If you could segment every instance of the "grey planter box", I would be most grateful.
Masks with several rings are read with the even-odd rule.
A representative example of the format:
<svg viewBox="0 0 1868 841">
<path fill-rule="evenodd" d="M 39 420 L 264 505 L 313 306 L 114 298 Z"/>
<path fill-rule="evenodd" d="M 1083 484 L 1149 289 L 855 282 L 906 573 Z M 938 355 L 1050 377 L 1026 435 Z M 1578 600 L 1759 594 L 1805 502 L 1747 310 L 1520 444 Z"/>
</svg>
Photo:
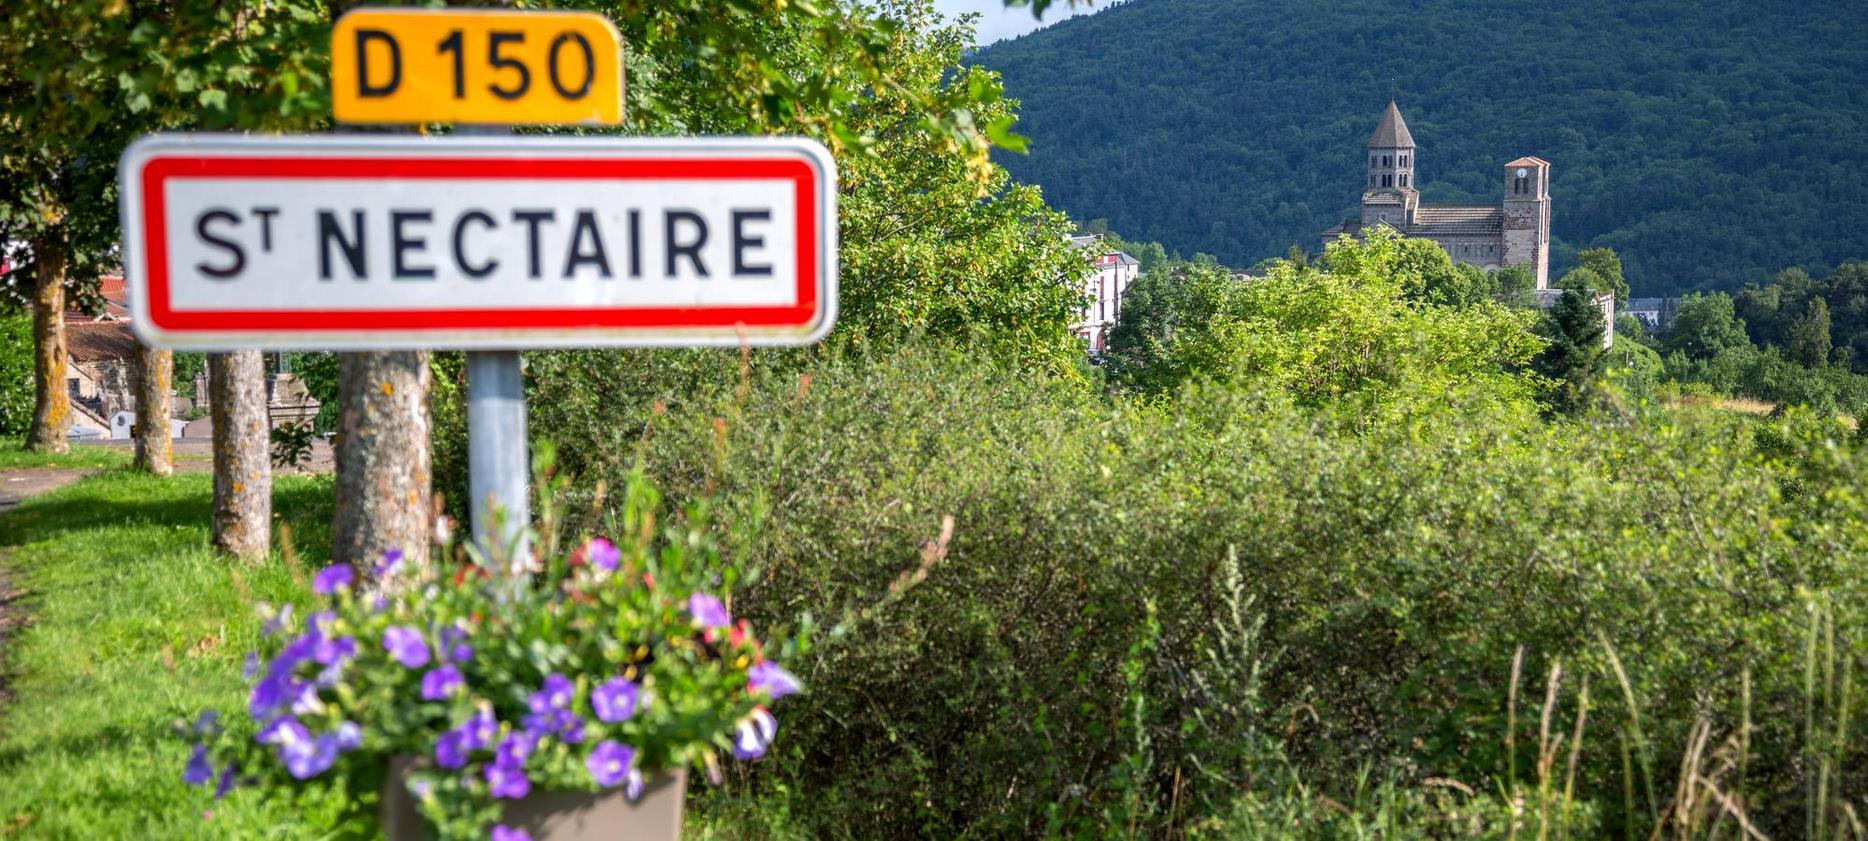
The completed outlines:
<svg viewBox="0 0 1868 841">
<path fill-rule="evenodd" d="M 526 831 L 537 841 L 680 841 L 687 772 L 683 769 L 649 778 L 639 799 L 630 803 L 620 788 L 597 793 L 536 791 L 518 801 L 504 801 L 504 824 Z M 393 760 L 381 797 L 381 821 L 386 841 L 428 841 L 429 836 L 403 781 L 407 760 Z"/>
</svg>

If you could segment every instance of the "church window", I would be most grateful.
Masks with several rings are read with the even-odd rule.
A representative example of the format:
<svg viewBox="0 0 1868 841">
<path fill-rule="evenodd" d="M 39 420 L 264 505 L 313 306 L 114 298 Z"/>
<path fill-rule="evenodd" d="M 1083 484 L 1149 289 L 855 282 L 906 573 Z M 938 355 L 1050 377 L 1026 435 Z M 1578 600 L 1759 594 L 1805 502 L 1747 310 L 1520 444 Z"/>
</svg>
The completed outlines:
<svg viewBox="0 0 1868 841">
<path fill-rule="evenodd" d="M 1385 167 L 1391 166 L 1392 156 L 1384 155 L 1382 165 Z"/>
<path fill-rule="evenodd" d="M 1383 186 L 1388 187 L 1393 186 L 1393 176 L 1390 174 L 1386 174 L 1382 176 Z"/>
<path fill-rule="evenodd" d="M 1408 178 L 1407 174 L 1402 174 L 1400 177 L 1400 186 L 1404 187 L 1408 186 Z"/>
<path fill-rule="evenodd" d="M 1403 154 L 1400 158 L 1400 164 L 1403 168 L 1409 166 L 1409 156 Z"/>
</svg>

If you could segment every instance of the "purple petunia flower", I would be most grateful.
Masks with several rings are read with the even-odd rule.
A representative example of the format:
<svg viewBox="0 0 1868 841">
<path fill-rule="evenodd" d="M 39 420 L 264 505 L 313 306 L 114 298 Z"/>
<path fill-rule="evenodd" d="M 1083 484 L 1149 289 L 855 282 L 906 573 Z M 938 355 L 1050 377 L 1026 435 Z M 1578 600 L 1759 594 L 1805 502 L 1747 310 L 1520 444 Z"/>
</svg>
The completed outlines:
<svg viewBox="0 0 1868 841">
<path fill-rule="evenodd" d="M 626 721 L 634 715 L 640 693 L 640 687 L 632 681 L 619 677 L 614 677 L 594 689 L 591 694 L 591 705 L 597 719 L 605 723 L 618 723 Z"/>
<path fill-rule="evenodd" d="M 586 549 L 586 557 L 592 566 L 604 572 L 614 572 L 620 564 L 620 550 L 607 538 L 597 537 L 590 540 Z"/>
<path fill-rule="evenodd" d="M 585 738 L 586 720 L 567 710 L 558 712 L 557 719 L 554 723 L 555 731 L 559 740 L 567 744 L 581 744 Z"/>
<path fill-rule="evenodd" d="M 702 593 L 693 593 L 689 599 L 688 610 L 697 626 L 704 628 L 716 628 L 730 626 L 732 622 L 730 615 L 718 598 Z"/>
<path fill-rule="evenodd" d="M 290 742 L 306 741 L 310 739 L 309 731 L 292 716 L 284 716 L 271 722 L 262 728 L 256 736 L 256 741 L 262 744 L 271 744 L 278 745 Z"/>
<path fill-rule="evenodd" d="M 522 829 L 508 827 L 504 825 L 496 825 L 491 829 L 490 841 L 534 841 L 528 832 Z"/>
<path fill-rule="evenodd" d="M 326 567 L 318 572 L 313 580 L 312 587 L 315 594 L 322 595 L 332 595 L 343 589 L 348 589 L 355 581 L 355 570 L 349 563 L 338 563 Z"/>
<path fill-rule="evenodd" d="M 567 708 L 573 699 L 575 687 L 571 681 L 561 674 L 553 673 L 545 678 L 540 690 L 529 697 L 528 702 L 531 711 L 537 715 L 546 715 L 554 711 Z"/>
<path fill-rule="evenodd" d="M 774 717 L 762 707 L 759 707 L 737 726 L 733 745 L 735 757 L 743 761 L 761 758 L 776 737 L 777 723 Z"/>
<path fill-rule="evenodd" d="M 270 613 L 270 607 L 263 604 L 259 606 L 262 615 L 270 614 L 262 626 L 262 635 L 271 636 L 280 632 L 291 625 L 291 619 L 293 611 L 293 605 L 289 603 L 282 606 L 277 613 Z"/>
<path fill-rule="evenodd" d="M 467 643 L 468 633 L 455 625 L 441 628 L 437 636 L 439 651 L 445 652 L 448 658 L 457 663 L 466 663 L 472 658 L 473 650 Z"/>
<path fill-rule="evenodd" d="M 332 640 L 320 640 L 313 648 L 311 659 L 322 665 L 331 665 L 354 657 L 357 652 L 357 642 L 354 637 L 347 636 Z"/>
<path fill-rule="evenodd" d="M 324 706 L 318 694 L 316 685 L 308 683 L 297 682 L 292 685 L 297 694 L 291 697 L 290 710 L 294 715 L 303 715 L 315 713 L 321 711 Z"/>
<path fill-rule="evenodd" d="M 216 801 L 223 798 L 235 787 L 236 779 L 236 765 L 231 762 L 221 771 L 213 796 Z"/>
<path fill-rule="evenodd" d="M 289 706 L 300 693 L 294 681 L 289 676 L 280 674 L 271 674 L 256 683 L 249 695 L 249 716 L 256 721 L 266 720 L 281 708 Z"/>
<path fill-rule="evenodd" d="M 795 676 L 777 665 L 768 661 L 755 664 L 748 670 L 748 690 L 753 691 L 763 691 L 774 700 L 799 692 L 802 688 L 802 684 Z"/>
<path fill-rule="evenodd" d="M 518 766 L 521 766 L 537 746 L 538 735 L 527 732 L 511 733 L 497 745 L 496 752 L 496 762 Z"/>
<path fill-rule="evenodd" d="M 611 740 L 605 740 L 596 746 L 587 757 L 586 766 L 592 777 L 600 787 L 609 788 L 624 782 L 633 764 L 634 756 L 634 749 Z"/>
<path fill-rule="evenodd" d="M 434 751 L 435 761 L 440 767 L 452 770 L 464 767 L 471 749 L 468 743 L 468 735 L 462 730 L 451 730 L 444 733 L 437 741 Z"/>
<path fill-rule="evenodd" d="M 404 556 L 403 551 L 399 548 L 389 548 L 384 551 L 382 558 L 374 568 L 374 576 L 378 579 L 386 578 L 395 574 L 401 566 Z"/>
<path fill-rule="evenodd" d="M 327 689 L 335 687 L 342 680 L 346 665 L 342 660 L 333 663 L 320 671 L 315 677 L 312 685 L 320 689 Z"/>
<path fill-rule="evenodd" d="M 485 779 L 489 785 L 490 792 L 495 798 L 516 799 L 525 797 L 531 791 L 531 782 L 526 775 L 522 764 L 501 759 L 487 766 L 484 773 Z"/>
<path fill-rule="evenodd" d="M 442 700 L 459 691 L 464 685 L 464 679 L 459 669 L 450 664 L 444 664 L 426 673 L 423 677 L 421 685 L 421 693 L 423 700 L 433 701 Z"/>
<path fill-rule="evenodd" d="M 190 727 L 190 732 L 196 735 L 207 736 L 218 735 L 222 729 L 219 713 L 211 709 L 203 711 Z"/>
<path fill-rule="evenodd" d="M 362 746 L 362 731 L 360 726 L 354 722 L 346 720 L 340 723 L 333 732 L 335 736 L 338 749 L 342 752 L 347 752 Z"/>
<path fill-rule="evenodd" d="M 339 753 L 337 736 L 327 733 L 311 739 L 294 741 L 281 744 L 278 748 L 280 758 L 295 779 L 304 780 L 315 777 L 331 767 Z"/>
<path fill-rule="evenodd" d="M 491 745 L 498 732 L 498 723 L 490 710 L 481 709 L 460 728 L 466 746 L 471 749 L 481 749 Z"/>
<path fill-rule="evenodd" d="M 214 777 L 214 770 L 208 759 L 206 744 L 197 744 L 194 748 L 193 752 L 184 769 L 182 777 L 184 783 L 191 786 L 200 786 L 205 785 Z"/>
<path fill-rule="evenodd" d="M 523 732 L 536 741 L 546 736 L 555 736 L 567 744 L 577 744 L 583 741 L 586 722 L 574 712 L 564 709 L 526 715 L 522 720 Z"/>
<path fill-rule="evenodd" d="M 426 665 L 430 659 L 429 651 L 420 631 L 404 626 L 391 626 L 384 631 L 383 647 L 406 668 L 419 668 Z"/>
</svg>

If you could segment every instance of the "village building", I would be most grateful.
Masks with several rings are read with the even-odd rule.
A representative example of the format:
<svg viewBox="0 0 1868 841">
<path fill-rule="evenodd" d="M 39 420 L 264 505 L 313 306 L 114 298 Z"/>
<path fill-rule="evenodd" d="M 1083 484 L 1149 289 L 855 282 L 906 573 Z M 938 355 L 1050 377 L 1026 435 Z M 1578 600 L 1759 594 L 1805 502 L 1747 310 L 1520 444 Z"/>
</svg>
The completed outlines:
<svg viewBox="0 0 1868 841">
<path fill-rule="evenodd" d="M 64 315 L 67 348 L 66 389 L 71 402 L 72 423 L 68 436 L 77 439 L 128 439 L 132 434 L 136 401 L 132 378 L 136 339 L 131 326 L 125 281 L 120 275 L 101 276 L 98 291 L 103 305 L 97 313 L 69 309 Z M 287 370 L 282 353 L 271 365 L 277 373 L 266 378 L 268 411 L 272 427 L 307 424 L 318 414 L 320 403 L 308 394 L 302 382 Z M 194 419 L 174 418 L 170 431 L 172 437 L 208 437 L 212 431 L 205 417 L 208 390 L 205 371 L 188 385 L 196 397 L 177 396 L 173 410 Z"/>
<path fill-rule="evenodd" d="M 1085 297 L 1087 302 L 1073 329 L 1093 355 L 1100 354 L 1107 349 L 1108 335 L 1119 319 L 1123 297 L 1139 275 L 1140 263 L 1133 257 L 1121 251 L 1106 249 L 1101 235 L 1071 237 L 1072 244 L 1087 253 L 1095 271 L 1086 278 Z"/>
<path fill-rule="evenodd" d="M 1638 320 L 1650 331 L 1660 331 L 1670 326 L 1678 309 L 1680 299 L 1676 297 L 1629 298 L 1622 311 Z"/>
<path fill-rule="evenodd" d="M 1407 237 L 1427 239 L 1438 243 L 1453 260 L 1489 271 L 1515 266 L 1527 266 L 1532 274 L 1538 305 L 1548 308 L 1562 293 L 1550 287 L 1549 267 L 1552 203 L 1549 190 L 1551 163 L 1533 156 L 1523 156 L 1504 164 L 1500 203 L 1463 205 L 1421 203 L 1417 174 L 1418 148 L 1395 101 L 1391 100 L 1366 145 L 1367 161 L 1360 219 L 1347 220 L 1322 232 L 1325 247 L 1344 235 L 1359 236 L 1364 229 L 1387 227 Z M 1613 342 L 1614 295 L 1605 293 L 1596 296 L 1607 323 L 1605 347 Z"/>
</svg>

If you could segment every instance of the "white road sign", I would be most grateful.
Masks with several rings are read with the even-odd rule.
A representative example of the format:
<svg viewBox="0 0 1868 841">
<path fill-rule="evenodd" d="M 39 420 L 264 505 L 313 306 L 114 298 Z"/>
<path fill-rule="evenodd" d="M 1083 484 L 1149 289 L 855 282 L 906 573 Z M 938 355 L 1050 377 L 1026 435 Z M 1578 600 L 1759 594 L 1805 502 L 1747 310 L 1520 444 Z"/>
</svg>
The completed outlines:
<svg viewBox="0 0 1868 841">
<path fill-rule="evenodd" d="M 188 349 L 489 348 L 811 343 L 830 329 L 836 313 L 835 164 L 820 144 L 802 139 L 442 138 L 342 136 L 264 138 L 216 135 L 155 135 L 136 142 L 124 154 L 121 171 L 125 267 L 135 330 L 151 344 Z"/>
</svg>

